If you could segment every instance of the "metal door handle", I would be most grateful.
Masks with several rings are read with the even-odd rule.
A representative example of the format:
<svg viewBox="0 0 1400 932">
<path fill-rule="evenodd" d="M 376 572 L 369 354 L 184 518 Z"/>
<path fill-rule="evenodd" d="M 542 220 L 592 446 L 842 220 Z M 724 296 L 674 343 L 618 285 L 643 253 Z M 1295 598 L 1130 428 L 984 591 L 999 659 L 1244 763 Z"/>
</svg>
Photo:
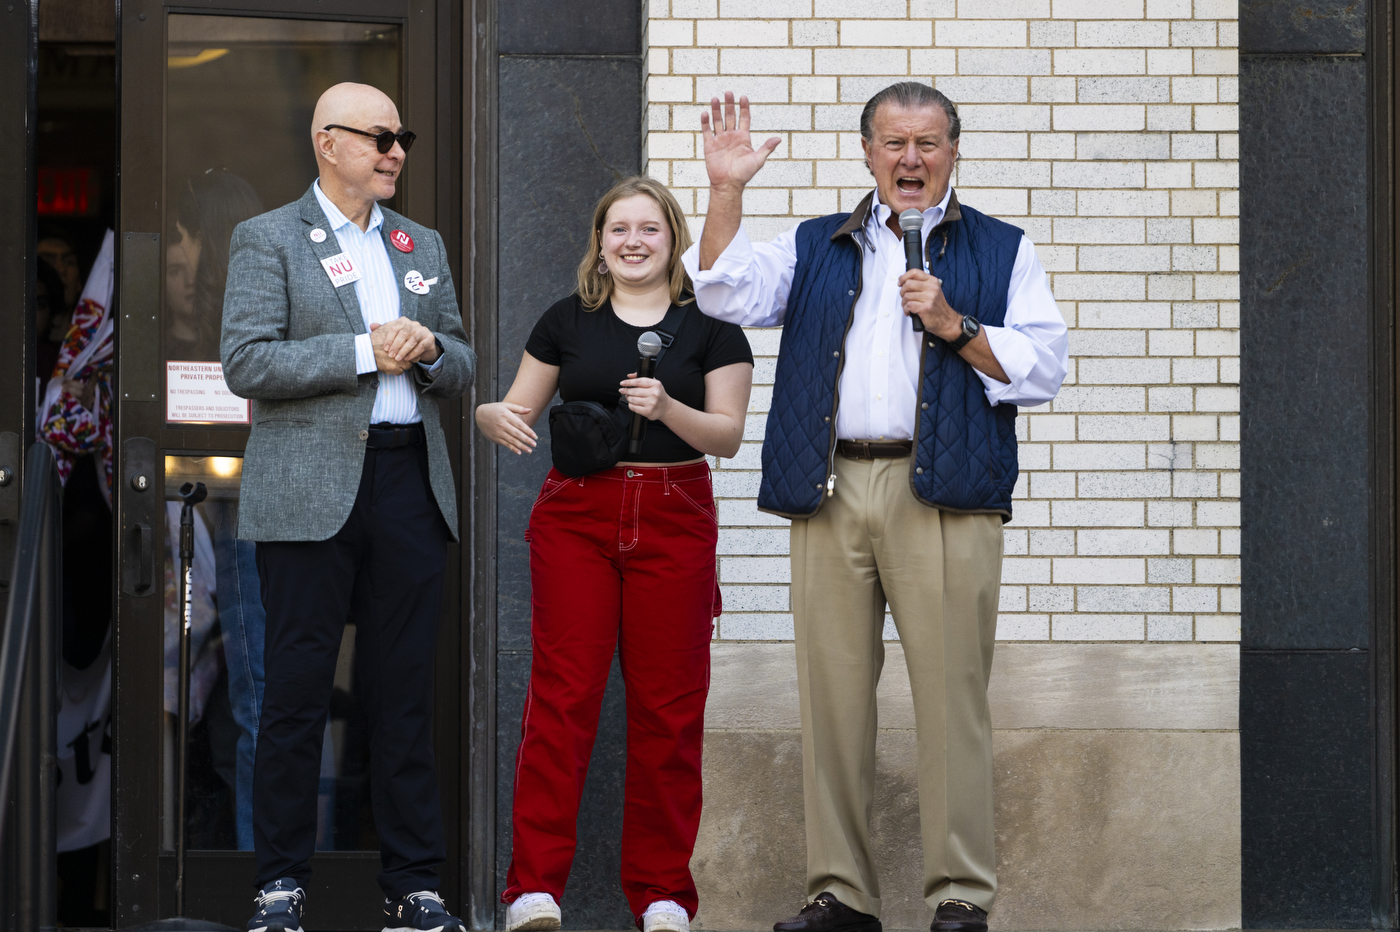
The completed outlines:
<svg viewBox="0 0 1400 932">
<path fill-rule="evenodd" d="M 129 567 L 128 578 L 133 580 L 133 594 L 142 595 L 146 594 L 152 589 L 154 573 L 154 557 L 153 536 L 151 524 L 137 523 L 130 528 L 128 543 L 128 559 L 134 562 L 134 566 Z"/>
<path fill-rule="evenodd" d="M 123 441 L 122 464 L 122 483 L 115 488 L 122 528 L 121 589 L 125 595 L 140 598 L 148 597 L 156 592 L 156 543 L 153 529 L 160 526 L 160 503 L 157 498 L 158 477 L 155 442 L 147 438 L 131 437 Z"/>
</svg>

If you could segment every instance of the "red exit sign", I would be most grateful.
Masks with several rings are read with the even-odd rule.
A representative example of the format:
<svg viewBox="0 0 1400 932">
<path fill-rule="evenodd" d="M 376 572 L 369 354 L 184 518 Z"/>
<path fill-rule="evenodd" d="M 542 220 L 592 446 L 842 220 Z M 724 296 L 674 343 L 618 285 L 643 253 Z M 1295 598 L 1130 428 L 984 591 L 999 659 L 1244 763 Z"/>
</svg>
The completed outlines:
<svg viewBox="0 0 1400 932">
<path fill-rule="evenodd" d="M 99 205 L 97 180 L 94 172 L 88 168 L 63 168 L 39 167 L 38 172 L 38 196 L 37 213 L 41 216 L 82 216 L 96 213 Z"/>
</svg>

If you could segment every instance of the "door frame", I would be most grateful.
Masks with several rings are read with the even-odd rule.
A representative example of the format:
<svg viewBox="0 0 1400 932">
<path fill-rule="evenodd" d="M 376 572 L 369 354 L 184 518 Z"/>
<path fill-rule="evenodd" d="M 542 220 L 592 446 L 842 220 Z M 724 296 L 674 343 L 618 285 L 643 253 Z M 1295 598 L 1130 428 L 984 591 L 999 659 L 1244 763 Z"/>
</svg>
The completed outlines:
<svg viewBox="0 0 1400 932">
<path fill-rule="evenodd" d="M 23 477 L 24 451 L 34 442 L 35 375 L 33 305 L 36 288 L 36 269 L 38 0 L 17 0 L 0 13 L 0 111 L 0 123 L 22 142 L 0 153 L 0 168 L 6 181 L 0 188 L 0 217 L 4 225 L 0 238 L 0 330 L 7 338 L 0 341 L 0 468 L 8 469 L 9 479 L 0 478 L 0 599 L 6 598 L 16 536 Z"/>
<path fill-rule="evenodd" d="M 462 548 L 461 578 L 471 586 L 464 603 L 462 663 L 472 672 L 464 698 L 463 747 L 467 749 L 464 797 L 470 804 L 461 811 L 462 837 L 466 840 L 461 861 L 461 888 L 466 902 L 462 918 L 471 930 L 494 930 L 497 910 L 496 867 L 496 679 L 497 486 L 495 445 L 474 429 L 473 411 L 478 404 L 499 399 L 497 335 L 497 81 L 496 0 L 464 0 L 462 30 L 462 153 L 471 159 L 469 166 L 458 158 L 459 174 L 470 181 L 462 189 L 463 266 L 470 269 L 470 289 L 463 288 L 463 315 L 477 359 L 476 378 L 462 420 L 461 457 L 471 464 L 469 547 Z"/>
<path fill-rule="evenodd" d="M 461 165 L 459 93 L 453 3 L 406 0 L 321 0 L 312 12 L 294 0 L 218 0 L 202 6 L 158 0 L 121 0 L 117 26 L 118 128 L 117 291 L 121 302 L 117 328 L 117 424 L 122 460 L 116 472 L 117 585 L 113 656 L 113 928 L 121 928 L 174 914 L 174 855 L 162 851 L 161 707 L 162 589 L 139 596 L 122 591 L 121 576 L 129 530 L 142 516 L 162 538 L 164 490 L 160 462 L 164 455 L 242 455 L 248 428 L 223 426 L 166 427 L 161 389 L 160 239 L 165 228 L 166 16 L 175 13 L 394 23 L 403 26 L 401 81 L 404 119 L 420 136 L 415 161 L 405 174 L 398 205 L 402 213 L 442 233 L 459 290 L 466 291 L 461 275 L 460 185 L 451 182 Z M 463 680 L 461 616 L 464 612 L 461 560 L 449 557 L 436 666 L 437 691 L 434 729 L 449 860 L 441 872 L 443 895 L 455 900 L 460 896 L 464 805 L 461 776 L 466 750 L 462 737 Z M 312 860 L 317 875 L 308 896 L 320 927 L 379 929 L 378 894 L 371 881 L 379 865 L 376 854 L 325 851 Z M 191 852 L 187 869 L 187 913 L 240 926 L 247 919 L 254 866 L 251 852 Z M 442 405 L 442 421 L 462 503 L 461 529 L 472 522 L 462 448 L 462 402 Z M 154 470 L 143 493 L 130 482 L 142 467 Z"/>
<path fill-rule="evenodd" d="M 1 152 L 0 220 L 0 300 L 0 360 L 0 470 L 0 559 L 0 604 L 6 604 L 17 538 L 21 495 L 27 477 L 23 476 L 24 454 L 34 439 L 35 375 L 33 302 L 36 288 L 37 177 L 36 148 L 38 41 L 38 0 L 16 0 L 0 12 L 0 126 L 21 143 Z M 25 879 L 18 869 L 19 833 L 12 830 L 0 836 L 0 929 L 10 929 L 18 919 Z M 5 826 L 14 826 L 17 797 L 13 790 L 8 798 L 0 799 Z"/>
</svg>

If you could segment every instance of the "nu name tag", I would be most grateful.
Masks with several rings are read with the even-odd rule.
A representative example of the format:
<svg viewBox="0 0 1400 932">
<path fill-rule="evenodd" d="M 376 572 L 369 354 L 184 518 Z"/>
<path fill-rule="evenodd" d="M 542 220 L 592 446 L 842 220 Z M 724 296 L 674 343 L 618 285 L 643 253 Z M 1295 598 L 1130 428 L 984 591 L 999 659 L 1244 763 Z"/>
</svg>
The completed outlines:
<svg viewBox="0 0 1400 932">
<path fill-rule="evenodd" d="M 320 261 L 335 288 L 358 281 L 363 277 L 362 273 L 354 264 L 350 256 L 343 252 Z"/>
</svg>

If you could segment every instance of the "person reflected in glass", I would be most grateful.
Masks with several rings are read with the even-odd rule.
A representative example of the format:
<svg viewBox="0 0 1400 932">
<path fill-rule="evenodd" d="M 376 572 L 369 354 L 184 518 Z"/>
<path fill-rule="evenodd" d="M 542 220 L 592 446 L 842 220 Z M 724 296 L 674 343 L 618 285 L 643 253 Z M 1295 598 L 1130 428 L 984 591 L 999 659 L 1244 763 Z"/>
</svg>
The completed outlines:
<svg viewBox="0 0 1400 932">
<path fill-rule="evenodd" d="M 247 180 L 222 169 L 211 169 L 188 180 L 177 198 L 177 221 L 167 249 L 167 306 L 170 311 L 165 358 L 183 361 L 218 361 L 220 332 L 229 261 L 229 248 L 234 226 L 265 211 L 259 197 Z"/>
<path fill-rule="evenodd" d="M 55 315 L 62 312 L 64 288 L 60 275 L 46 262 L 39 262 L 36 268 L 35 315 L 36 397 L 42 397 L 44 388 L 56 365 L 62 340 L 53 338 L 50 332 Z"/>
<path fill-rule="evenodd" d="M 166 359 L 184 361 L 217 361 L 230 242 L 235 225 L 263 212 L 262 202 L 248 181 L 222 169 L 210 169 L 185 181 L 178 191 L 174 221 L 167 232 L 165 291 L 167 318 Z M 240 851 L 253 849 L 252 804 L 253 766 L 264 682 L 263 659 L 265 617 L 258 586 L 254 542 L 236 539 L 237 501 L 215 498 L 203 505 L 201 514 L 211 525 L 214 580 L 205 579 L 205 563 L 196 558 L 194 574 L 216 600 L 227 674 L 230 706 L 238 737 L 232 752 L 235 844 Z M 215 747 L 216 756 L 226 750 Z"/>
<path fill-rule="evenodd" d="M 194 314 L 195 277 L 199 258 L 199 238 L 178 220 L 171 223 L 167 231 L 165 296 L 169 324 L 168 355 L 172 358 L 183 358 L 198 337 Z"/>
<path fill-rule="evenodd" d="M 50 268 L 57 273 L 62 284 L 62 291 L 56 295 L 51 296 L 51 318 L 48 338 L 57 343 L 62 343 L 71 325 L 73 312 L 83 285 L 80 262 L 75 248 L 66 236 L 52 234 L 43 236 L 36 242 L 36 255 Z"/>
<path fill-rule="evenodd" d="M 475 420 L 486 437 L 518 455 L 536 449 L 535 424 L 557 390 L 565 401 L 592 401 L 611 408 L 620 401 L 648 422 L 640 452 L 611 467 L 576 478 L 552 468 L 534 505 L 529 524 L 533 656 L 515 773 L 512 859 L 503 896 L 511 932 L 559 929 L 561 897 L 574 858 L 578 809 L 613 655 L 618 652 L 626 691 L 627 752 L 622 844 L 622 887 L 643 932 L 686 932 L 699 903 L 689 866 L 701 812 L 701 756 L 713 620 L 721 610 L 716 575 L 717 520 L 707 456 L 733 457 L 740 447 L 752 381 L 754 357 L 740 327 L 706 317 L 696 309 L 680 257 L 691 242 L 682 212 L 670 190 L 654 180 L 637 176 L 616 184 L 597 204 L 575 292 L 549 308 L 534 327 L 513 384 L 503 401 L 478 406 Z M 637 378 L 640 336 L 665 324 L 674 338 L 657 363 L 654 378 Z"/>
</svg>

